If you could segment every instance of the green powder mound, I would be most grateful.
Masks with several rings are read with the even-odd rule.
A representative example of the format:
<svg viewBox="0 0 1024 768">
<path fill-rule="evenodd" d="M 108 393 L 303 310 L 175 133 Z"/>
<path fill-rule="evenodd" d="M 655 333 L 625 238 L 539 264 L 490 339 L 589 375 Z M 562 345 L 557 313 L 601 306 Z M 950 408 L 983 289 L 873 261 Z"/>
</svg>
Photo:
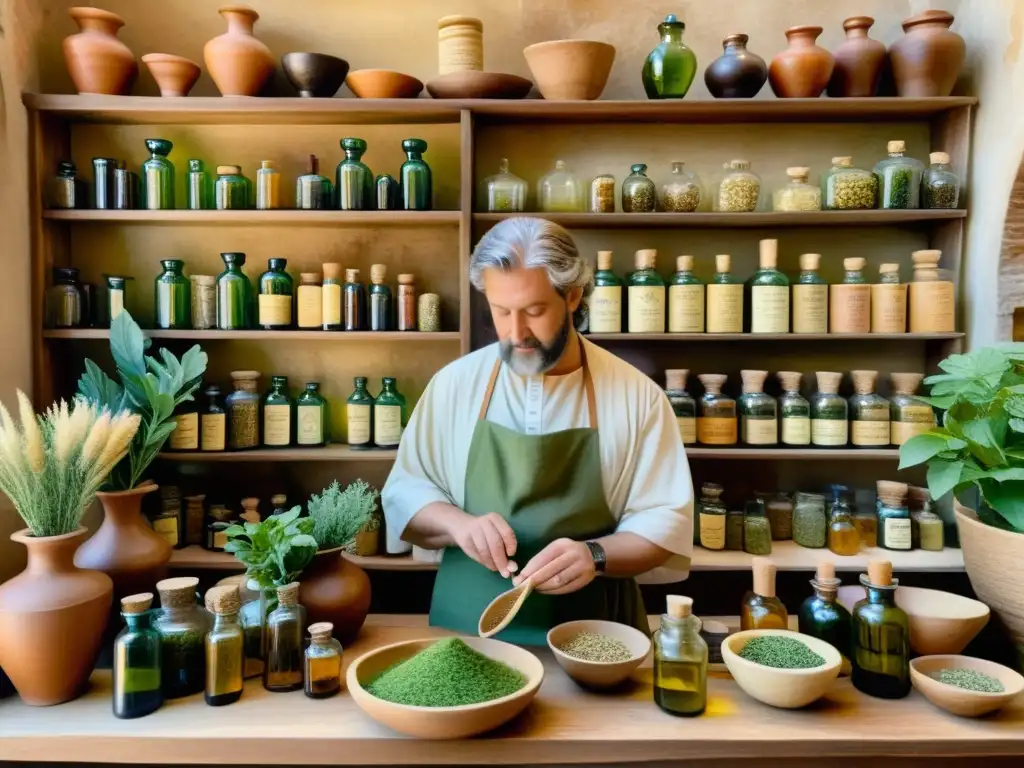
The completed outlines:
<svg viewBox="0 0 1024 768">
<path fill-rule="evenodd" d="M 380 699 L 398 704 L 431 707 L 450 707 L 486 702 L 512 694 L 524 687 L 526 680 L 525 675 L 503 663 L 491 659 L 475 650 L 458 638 L 448 638 L 437 642 L 413 656 L 388 668 L 367 686 L 368 692 Z"/>
<path fill-rule="evenodd" d="M 1005 691 L 1005 686 L 997 679 L 973 670 L 961 668 L 943 668 L 933 675 L 936 680 L 945 684 L 976 692 L 1001 693 Z"/>
<path fill-rule="evenodd" d="M 813 651 L 804 643 L 796 639 L 778 635 L 761 635 L 753 638 L 746 643 L 738 655 L 742 658 L 769 667 L 783 669 L 808 669 L 825 665 L 825 659 Z"/>
</svg>

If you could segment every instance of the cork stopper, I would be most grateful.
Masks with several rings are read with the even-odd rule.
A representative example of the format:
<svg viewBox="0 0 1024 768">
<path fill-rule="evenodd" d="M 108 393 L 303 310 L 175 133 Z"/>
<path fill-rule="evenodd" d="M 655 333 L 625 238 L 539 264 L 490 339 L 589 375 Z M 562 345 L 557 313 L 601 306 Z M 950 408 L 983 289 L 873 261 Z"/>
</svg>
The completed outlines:
<svg viewBox="0 0 1024 768">
<path fill-rule="evenodd" d="M 764 384 L 769 372 L 757 370 L 741 370 L 742 390 L 744 394 L 751 393 L 758 393 L 763 392 Z"/>
<path fill-rule="evenodd" d="M 321 281 L 320 273 L 317 272 L 313 273 L 300 273 L 300 284 L 305 285 L 319 285 Z"/>
<path fill-rule="evenodd" d="M 238 584 L 227 584 L 213 587 L 206 592 L 205 602 L 207 609 L 214 613 L 222 615 L 237 613 L 240 608 L 240 596 Z"/>
<path fill-rule="evenodd" d="M 657 250 L 653 249 L 642 249 L 635 252 L 635 270 L 648 269 L 654 269 L 656 264 Z"/>
<path fill-rule="evenodd" d="M 774 563 L 767 558 L 761 557 L 752 557 L 753 583 L 753 589 L 754 593 L 763 597 L 775 597 L 775 585 L 776 567 Z"/>
<path fill-rule="evenodd" d="M 358 283 L 360 280 L 360 269 L 345 269 L 345 281 L 348 283 Z"/>
<path fill-rule="evenodd" d="M 403 285 L 414 285 L 415 281 L 415 275 L 411 273 L 402 273 L 397 276 L 398 284 Z"/>
<path fill-rule="evenodd" d="M 715 256 L 716 272 L 721 273 L 727 273 L 731 272 L 731 255 L 727 254 L 720 254 Z"/>
<path fill-rule="evenodd" d="M 681 255 L 676 258 L 676 270 L 680 272 L 689 272 L 693 270 L 694 262 L 694 257 L 691 255 Z"/>
<path fill-rule="evenodd" d="M 387 268 L 385 264 L 371 264 L 370 274 L 372 283 L 377 284 L 383 283 L 386 278 Z"/>
<path fill-rule="evenodd" d="M 309 626 L 308 629 L 311 639 L 315 643 L 324 644 L 330 641 L 333 631 L 333 624 L 329 622 L 317 622 Z"/>
<path fill-rule="evenodd" d="M 242 382 L 249 381 L 254 382 L 258 380 L 260 376 L 259 371 L 244 370 L 240 371 L 233 371 L 229 374 L 234 382 Z"/>
<path fill-rule="evenodd" d="M 842 156 L 838 157 L 833 157 L 832 162 L 833 166 L 844 167 L 852 167 L 852 157 L 848 156 Z"/>
<path fill-rule="evenodd" d="M 319 175 L 319 158 L 314 154 L 310 154 L 308 158 L 306 171 L 308 175 Z"/>
<path fill-rule="evenodd" d="M 819 269 L 821 257 L 821 254 L 815 253 L 804 253 L 799 258 L 799 264 L 802 271 L 815 271 Z"/>
<path fill-rule="evenodd" d="M 271 497 L 271 501 L 272 505 L 276 506 L 280 506 L 286 503 L 287 499 L 286 494 L 276 494 Z"/>
<path fill-rule="evenodd" d="M 892 575 L 892 562 L 878 559 L 873 559 L 868 561 L 868 579 L 871 584 L 875 586 L 884 587 L 891 586 L 893 582 Z"/>
<path fill-rule="evenodd" d="M 668 595 L 666 599 L 667 603 L 667 614 L 674 619 L 685 619 L 692 615 L 692 609 L 693 601 L 691 597 L 675 595 Z"/>
<path fill-rule="evenodd" d="M 340 264 L 336 263 L 324 263 L 322 266 L 323 275 L 325 280 L 329 279 L 336 280 L 341 276 L 342 268 Z"/>
<path fill-rule="evenodd" d="M 665 371 L 666 383 L 666 389 L 673 390 L 685 390 L 689 369 L 669 369 Z"/>
<path fill-rule="evenodd" d="M 781 386 L 784 391 L 789 392 L 799 391 L 802 380 L 802 375 L 800 372 L 786 371 L 781 371 L 776 374 Z"/>
<path fill-rule="evenodd" d="M 163 608 L 184 608 L 195 604 L 195 596 L 199 581 L 197 577 L 178 577 L 160 580 L 155 584 L 160 597 L 160 603 Z"/>
<path fill-rule="evenodd" d="M 776 268 L 778 256 L 778 241 L 775 239 L 764 239 L 759 242 L 759 264 L 762 269 Z"/>
<path fill-rule="evenodd" d="M 862 395 L 868 395 L 874 393 L 878 375 L 878 371 L 864 370 L 855 370 L 850 372 L 855 392 Z"/>
<path fill-rule="evenodd" d="M 293 582 L 276 588 L 277 597 L 281 606 L 286 607 L 293 607 L 297 605 L 299 584 L 298 582 Z"/>
<path fill-rule="evenodd" d="M 915 270 L 922 269 L 935 269 L 940 261 L 942 252 L 939 250 L 920 250 L 912 253 L 912 258 Z"/>
<path fill-rule="evenodd" d="M 259 512 L 258 513 L 259 498 L 255 497 L 247 497 L 240 500 L 244 512 L 239 516 L 247 522 L 255 523 L 259 523 L 261 519 Z"/>
<path fill-rule="evenodd" d="M 909 373 L 891 373 L 890 377 L 894 391 L 898 394 L 907 395 L 914 395 L 923 380 L 923 374 L 919 373 Z"/>
<path fill-rule="evenodd" d="M 261 162 L 261 169 L 265 169 L 272 170 L 276 168 L 276 163 L 271 160 L 265 160 Z"/>
<path fill-rule="evenodd" d="M 845 271 L 860 271 L 866 266 L 866 260 L 861 257 L 855 257 L 853 258 L 848 258 L 844 259 L 843 263 Z"/>
<path fill-rule="evenodd" d="M 723 387 L 728 377 L 723 374 L 702 374 L 697 377 L 708 394 L 720 394 Z"/>
<path fill-rule="evenodd" d="M 908 486 L 907 499 L 915 504 L 918 508 L 923 507 L 925 503 L 930 503 L 932 499 L 930 492 L 927 488 L 918 486 Z"/>
<path fill-rule="evenodd" d="M 837 394 L 842 380 L 842 373 L 836 372 L 816 372 L 817 385 L 819 392 L 830 394 Z"/>
<path fill-rule="evenodd" d="M 806 182 L 809 176 L 810 170 L 808 167 L 790 167 L 786 169 L 787 175 L 795 182 Z"/>
<path fill-rule="evenodd" d="M 906 146 L 905 141 L 889 141 L 887 144 L 887 150 L 889 154 L 901 153 L 905 152 Z"/>
<path fill-rule="evenodd" d="M 821 561 L 817 566 L 815 579 L 819 582 L 827 582 L 835 580 L 835 567 L 834 563 L 827 561 Z"/>
<path fill-rule="evenodd" d="M 241 175 L 241 167 L 236 165 L 220 165 L 222 166 L 217 166 L 216 171 L 218 175 Z"/>
<path fill-rule="evenodd" d="M 214 286 L 216 282 L 216 277 L 209 275 L 191 275 L 190 278 L 193 283 L 200 286 Z"/>
<path fill-rule="evenodd" d="M 597 252 L 597 266 L 598 270 L 609 270 L 612 268 L 613 256 L 613 252 L 605 250 Z"/>
<path fill-rule="evenodd" d="M 121 609 L 122 613 L 131 614 L 139 614 L 144 613 L 150 609 L 152 605 L 154 597 L 153 593 L 140 593 L 121 598 Z"/>
<path fill-rule="evenodd" d="M 898 277 L 899 269 L 899 264 L 895 263 L 884 263 L 879 266 L 879 274 L 883 277 L 890 274 L 896 274 Z"/>
<path fill-rule="evenodd" d="M 720 484 L 707 482 L 702 484 L 701 489 L 702 495 L 714 500 L 719 499 L 724 491 L 724 488 Z"/>
<path fill-rule="evenodd" d="M 949 155 L 945 152 L 932 152 L 929 156 L 930 162 L 933 164 L 947 164 L 951 161 Z"/>
<path fill-rule="evenodd" d="M 903 506 L 909 491 L 909 486 L 905 483 L 892 481 L 878 480 L 876 484 L 877 495 L 881 500 L 894 506 Z"/>
</svg>

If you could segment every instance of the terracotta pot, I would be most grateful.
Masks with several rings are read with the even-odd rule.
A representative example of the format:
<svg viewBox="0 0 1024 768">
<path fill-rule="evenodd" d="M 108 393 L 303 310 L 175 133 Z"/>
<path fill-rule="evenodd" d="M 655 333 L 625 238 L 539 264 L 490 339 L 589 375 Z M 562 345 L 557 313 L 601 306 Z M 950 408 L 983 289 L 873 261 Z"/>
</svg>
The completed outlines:
<svg viewBox="0 0 1024 768">
<path fill-rule="evenodd" d="M 186 58 L 170 54 L 151 53 L 141 56 L 142 60 L 147 66 L 158 85 L 162 97 L 186 97 L 202 72 L 197 64 Z"/>
<path fill-rule="evenodd" d="M 900 97 L 945 97 L 951 94 L 965 59 L 966 46 L 962 37 L 949 29 L 954 20 L 954 16 L 944 11 L 930 10 L 906 20 L 902 24 L 905 35 L 892 45 L 889 52 L 897 93 Z"/>
<path fill-rule="evenodd" d="M 204 48 L 204 59 L 207 70 L 223 96 L 257 96 L 275 69 L 275 61 L 268 47 L 253 35 L 253 27 L 259 16 L 256 11 L 246 5 L 224 5 L 217 10 L 229 24 L 227 32 L 207 42 Z"/>
<path fill-rule="evenodd" d="M 390 70 L 370 69 L 363 69 L 349 72 L 345 81 L 350 90 L 359 98 L 417 98 L 424 86 L 422 82 L 411 76 Z"/>
<path fill-rule="evenodd" d="M 885 62 L 886 47 L 882 43 L 869 37 L 868 31 L 874 23 L 874 19 L 867 16 L 856 16 L 845 19 L 843 26 L 846 33 L 846 39 L 834 52 L 835 66 L 828 88 L 828 95 L 835 97 L 870 97 L 875 95 Z"/>
<path fill-rule="evenodd" d="M 130 92 L 138 72 L 138 66 L 130 49 L 116 37 L 117 32 L 125 23 L 123 18 L 114 13 L 91 7 L 72 7 L 67 10 L 79 27 L 80 32 L 64 38 L 62 46 L 67 68 L 77 90 L 81 94 L 125 95 Z"/>
<path fill-rule="evenodd" d="M 600 97 L 608 80 L 615 57 L 616 47 L 603 42 L 578 40 L 556 40 L 539 43 L 526 47 L 523 52 L 536 84 L 544 98 L 550 100 L 594 100 Z"/>
<path fill-rule="evenodd" d="M 704 75 L 705 83 L 710 93 L 716 98 L 752 98 L 761 90 L 768 77 L 767 65 L 761 57 L 747 50 L 748 34 L 731 34 L 723 40 L 723 55 L 711 63 L 707 68 Z"/>
<path fill-rule="evenodd" d="M 115 600 L 135 593 L 153 591 L 156 582 L 167 576 L 167 565 L 172 553 L 172 546 L 145 522 L 141 509 L 143 496 L 156 490 L 158 486 L 151 483 L 129 491 L 96 493 L 104 511 L 104 519 L 100 529 L 76 552 L 75 561 L 76 566 L 102 571 L 113 579 Z"/>
<path fill-rule="evenodd" d="M 72 533 L 59 536 L 36 538 L 26 528 L 11 535 L 11 540 L 25 545 L 29 553 L 25 571 L 0 586 L 0 662 L 24 702 L 34 706 L 55 705 L 74 699 L 84 690 L 100 648 L 112 601 L 112 581 L 101 572 L 76 568 L 75 554 L 88 532 L 84 527 Z"/>
<path fill-rule="evenodd" d="M 789 28 L 785 33 L 790 46 L 775 56 L 769 65 L 769 81 L 776 96 L 783 98 L 815 98 L 821 95 L 831 78 L 834 66 L 834 59 L 830 53 L 816 44 L 817 39 L 823 31 L 821 27 L 813 26 L 799 26 Z"/>
<path fill-rule="evenodd" d="M 300 578 L 299 602 L 306 608 L 308 624 L 324 621 L 334 624 L 334 636 L 345 645 L 355 639 L 369 612 L 371 596 L 370 580 L 363 570 L 343 557 L 341 548 L 335 548 L 317 553 Z"/>
</svg>

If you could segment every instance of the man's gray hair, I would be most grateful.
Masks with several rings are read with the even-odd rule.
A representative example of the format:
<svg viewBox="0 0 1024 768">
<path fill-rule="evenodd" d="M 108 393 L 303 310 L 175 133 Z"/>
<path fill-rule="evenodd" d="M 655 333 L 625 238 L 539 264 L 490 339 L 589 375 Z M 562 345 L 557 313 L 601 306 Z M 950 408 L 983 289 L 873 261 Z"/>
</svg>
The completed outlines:
<svg viewBox="0 0 1024 768">
<path fill-rule="evenodd" d="M 506 272 L 521 268 L 544 268 L 552 285 L 563 297 L 574 287 L 582 287 L 584 296 L 589 296 L 593 289 L 593 270 L 588 260 L 581 256 L 567 230 L 560 226 L 544 219 L 532 217 L 514 217 L 501 222 L 490 230 L 478 243 L 471 257 L 469 270 L 471 283 L 480 291 L 484 291 L 483 276 L 486 269 L 493 268 Z"/>
</svg>

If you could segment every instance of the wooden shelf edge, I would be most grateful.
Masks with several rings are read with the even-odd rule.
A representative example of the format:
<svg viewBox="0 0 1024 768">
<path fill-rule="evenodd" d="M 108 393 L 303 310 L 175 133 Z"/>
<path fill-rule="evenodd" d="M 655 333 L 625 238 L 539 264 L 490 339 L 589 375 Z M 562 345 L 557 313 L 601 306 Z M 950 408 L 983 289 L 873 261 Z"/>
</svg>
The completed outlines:
<svg viewBox="0 0 1024 768">
<path fill-rule="evenodd" d="M 149 224 L 234 224 L 278 226 L 284 225 L 367 226 L 427 226 L 446 225 L 457 226 L 460 222 L 460 211 L 359 211 L 282 209 L 276 210 L 101 210 L 91 209 L 69 210 L 47 209 L 42 213 L 45 220 L 87 223 Z"/>
<path fill-rule="evenodd" d="M 509 218 L 520 216 L 540 217 L 572 229 L 625 229 L 658 227 L 671 228 L 803 227 L 839 227 L 873 225 L 888 225 L 893 226 L 966 219 L 967 209 L 948 209 L 942 210 L 916 209 L 905 210 L 825 211 L 795 213 L 773 212 L 729 213 L 723 212 L 667 213 L 557 213 L 535 212 L 511 213 L 473 213 L 473 223 L 492 225 Z"/>
<path fill-rule="evenodd" d="M 204 463 L 208 462 L 231 462 L 235 463 L 256 462 L 293 462 L 340 461 L 363 462 L 394 461 L 398 451 L 392 450 L 354 450 L 347 445 L 339 444 L 332 444 L 325 447 L 307 448 L 259 449 L 245 451 L 225 452 L 162 452 L 157 457 L 167 461 Z"/>
<path fill-rule="evenodd" d="M 176 339 L 200 341 L 221 341 L 240 340 L 263 341 L 294 341 L 355 342 L 359 341 L 388 342 L 443 342 L 458 341 L 461 337 L 458 331 L 429 332 L 399 331 L 376 332 L 366 331 L 357 332 L 304 330 L 280 331 L 248 330 L 232 331 L 211 330 L 207 331 L 143 329 L 145 335 L 154 339 Z M 44 339 L 76 340 L 109 339 L 109 329 L 54 329 L 41 332 Z"/>
<path fill-rule="evenodd" d="M 591 341 L 604 342 L 654 341 L 712 342 L 731 341 L 792 341 L 796 342 L 819 341 L 837 342 L 858 341 L 900 341 L 911 342 L 960 339 L 966 336 L 964 332 L 942 333 L 926 333 L 830 334 L 797 334 L 793 333 L 775 334 L 730 333 L 624 333 L 588 333 L 583 336 Z"/>
</svg>

